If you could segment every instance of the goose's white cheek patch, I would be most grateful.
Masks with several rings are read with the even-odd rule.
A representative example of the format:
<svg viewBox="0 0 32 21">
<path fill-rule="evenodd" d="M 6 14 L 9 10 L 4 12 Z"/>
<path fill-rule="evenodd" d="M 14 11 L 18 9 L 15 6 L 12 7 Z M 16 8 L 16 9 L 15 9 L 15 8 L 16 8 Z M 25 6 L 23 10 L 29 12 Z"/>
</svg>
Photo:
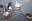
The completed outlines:
<svg viewBox="0 0 32 21">
<path fill-rule="evenodd" d="M 11 6 L 9 6 L 9 10 L 12 10 Z"/>
</svg>

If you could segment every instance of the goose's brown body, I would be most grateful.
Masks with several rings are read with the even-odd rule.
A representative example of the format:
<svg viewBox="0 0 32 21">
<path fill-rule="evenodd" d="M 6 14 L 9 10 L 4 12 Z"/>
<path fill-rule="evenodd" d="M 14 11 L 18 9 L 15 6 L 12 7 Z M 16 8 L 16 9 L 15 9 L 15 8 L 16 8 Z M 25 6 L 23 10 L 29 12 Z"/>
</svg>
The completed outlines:
<svg viewBox="0 0 32 21">
<path fill-rule="evenodd" d="M 12 10 L 10 10 L 7 8 L 5 8 L 4 11 L 3 15 L 5 20 L 6 18 L 7 20 L 8 21 L 8 18 L 10 20 L 11 15 L 12 17 Z"/>
</svg>

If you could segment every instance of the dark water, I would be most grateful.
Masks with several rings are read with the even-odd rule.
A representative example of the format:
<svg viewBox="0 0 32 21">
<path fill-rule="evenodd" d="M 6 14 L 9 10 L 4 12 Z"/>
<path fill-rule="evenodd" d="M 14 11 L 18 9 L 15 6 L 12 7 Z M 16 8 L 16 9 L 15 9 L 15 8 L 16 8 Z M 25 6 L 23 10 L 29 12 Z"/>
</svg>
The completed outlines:
<svg viewBox="0 0 32 21">
<path fill-rule="evenodd" d="M 11 7 L 13 8 L 12 14 L 12 18 L 9 18 L 13 21 L 32 21 L 32 20 L 28 19 L 26 19 L 24 14 L 22 14 L 21 8 L 21 6 L 19 10 L 14 9 L 15 7 L 16 6 Z M 24 11 L 28 11 L 25 9 L 29 8 L 30 9 L 32 9 L 32 7 L 30 3 L 29 2 L 26 6 L 23 6 L 28 8 L 26 8 L 24 9 L 23 7 L 24 10 Z M 13 2 L 12 0 L 13 4 L 13 6 L 16 2 L 15 3 L 16 0 Z M 1 17 L 3 13 L 0 13 L 0 15 Z M 0 21 L 4 21 L 2 20 L 0 20 Z M 29 5 L 30 4 L 30 7 Z M 27 5 L 28 5 L 29 6 L 27 6 Z"/>
</svg>

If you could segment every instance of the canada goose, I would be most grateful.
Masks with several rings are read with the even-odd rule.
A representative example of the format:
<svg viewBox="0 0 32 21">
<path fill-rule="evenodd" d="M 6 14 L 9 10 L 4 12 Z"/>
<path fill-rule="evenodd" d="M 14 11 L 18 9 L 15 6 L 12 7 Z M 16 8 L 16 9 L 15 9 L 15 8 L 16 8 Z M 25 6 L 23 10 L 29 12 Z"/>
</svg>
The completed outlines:
<svg viewBox="0 0 32 21">
<path fill-rule="evenodd" d="M 7 8 L 4 8 L 4 14 L 3 12 L 4 19 L 8 19 L 12 16 L 12 12 L 11 3 L 9 3 Z"/>
</svg>

